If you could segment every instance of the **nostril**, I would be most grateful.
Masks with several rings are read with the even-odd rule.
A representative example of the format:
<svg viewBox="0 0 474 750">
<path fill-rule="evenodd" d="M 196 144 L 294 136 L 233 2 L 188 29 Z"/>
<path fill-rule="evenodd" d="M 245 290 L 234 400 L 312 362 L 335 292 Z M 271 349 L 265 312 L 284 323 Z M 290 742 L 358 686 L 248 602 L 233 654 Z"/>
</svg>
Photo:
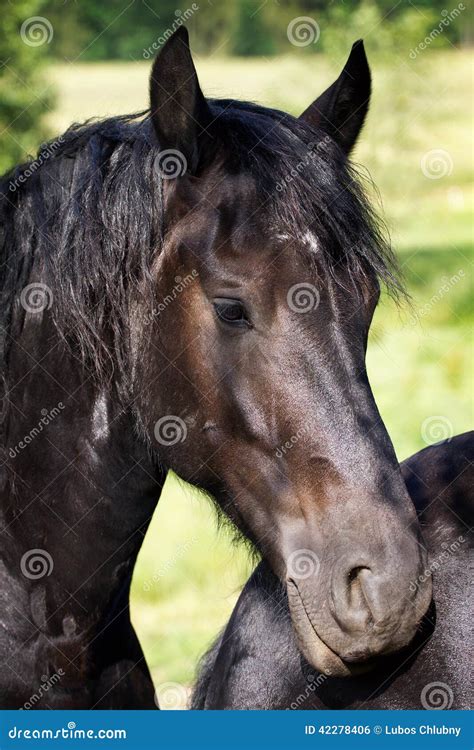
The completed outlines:
<svg viewBox="0 0 474 750">
<path fill-rule="evenodd" d="M 369 568 L 365 566 L 356 566 L 349 571 L 347 578 L 348 604 L 351 609 L 362 612 L 367 611 L 368 614 L 371 614 L 370 607 L 364 592 L 363 581 L 366 576 L 372 574 Z"/>
<path fill-rule="evenodd" d="M 360 572 L 365 570 L 370 571 L 370 570 L 371 569 L 366 566 L 361 565 L 353 568 L 349 571 L 348 576 L 348 581 L 350 585 L 354 583 L 359 581 Z"/>
<path fill-rule="evenodd" d="M 393 613 L 390 604 L 390 600 L 387 600 L 383 578 L 374 574 L 370 568 L 366 567 L 359 567 L 351 585 L 353 587 L 357 587 L 359 608 L 365 610 L 367 617 L 367 623 L 373 627 L 374 632 L 382 632 L 390 621 Z"/>
<path fill-rule="evenodd" d="M 367 594 L 367 584 L 369 579 L 373 577 L 372 570 L 366 565 L 362 564 L 354 565 L 342 566 L 334 571 L 332 591 L 333 608 L 332 612 L 335 619 L 343 631 L 349 633 L 357 631 L 364 631 L 373 621 L 372 611 Z"/>
</svg>

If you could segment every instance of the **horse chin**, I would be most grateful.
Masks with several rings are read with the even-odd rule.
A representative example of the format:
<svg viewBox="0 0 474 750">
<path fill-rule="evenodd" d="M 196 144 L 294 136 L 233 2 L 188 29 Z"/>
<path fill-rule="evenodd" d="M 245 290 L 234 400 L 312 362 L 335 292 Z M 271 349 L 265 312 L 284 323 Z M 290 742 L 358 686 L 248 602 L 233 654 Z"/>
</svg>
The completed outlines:
<svg viewBox="0 0 474 750">
<path fill-rule="evenodd" d="M 323 641 L 314 628 L 306 611 L 300 594 L 296 586 L 292 581 L 288 581 L 287 585 L 291 616 L 299 648 L 303 655 L 310 664 L 321 673 L 331 677 L 350 677 L 365 673 L 372 668 L 371 662 L 351 663 L 346 662 Z"/>
</svg>

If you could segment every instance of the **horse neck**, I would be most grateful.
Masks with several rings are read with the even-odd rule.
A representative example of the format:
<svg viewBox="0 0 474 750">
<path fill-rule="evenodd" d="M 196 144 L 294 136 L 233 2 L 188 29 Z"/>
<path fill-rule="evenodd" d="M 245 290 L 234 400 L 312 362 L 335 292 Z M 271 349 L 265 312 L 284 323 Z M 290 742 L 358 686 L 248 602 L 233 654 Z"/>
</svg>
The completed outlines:
<svg viewBox="0 0 474 750">
<path fill-rule="evenodd" d="M 128 608 L 128 590 L 134 563 L 164 480 L 153 465 L 143 441 L 138 440 L 132 410 L 119 402 L 114 384 L 99 387 L 92 374 L 64 347 L 52 326 L 37 319 L 25 325 L 10 348 L 8 364 L 8 412 L 6 423 L 0 506 L 0 562 L 15 581 L 20 580 L 26 596 L 21 599 L 29 610 L 27 617 L 51 637 L 62 634 L 65 627 L 76 633 L 93 633 L 119 600 Z M 34 567 L 32 550 L 38 550 L 46 573 L 38 576 Z"/>
</svg>

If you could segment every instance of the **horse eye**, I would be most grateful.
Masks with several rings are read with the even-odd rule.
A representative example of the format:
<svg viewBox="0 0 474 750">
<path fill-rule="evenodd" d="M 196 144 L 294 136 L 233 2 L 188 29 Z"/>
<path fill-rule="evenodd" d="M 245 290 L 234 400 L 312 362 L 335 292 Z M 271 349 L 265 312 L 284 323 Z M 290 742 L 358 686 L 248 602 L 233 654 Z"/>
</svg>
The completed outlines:
<svg viewBox="0 0 474 750">
<path fill-rule="evenodd" d="M 214 301 L 214 309 L 219 320 L 224 323 L 236 327 L 247 328 L 251 327 L 244 305 L 239 300 L 223 298 L 216 298 Z"/>
</svg>

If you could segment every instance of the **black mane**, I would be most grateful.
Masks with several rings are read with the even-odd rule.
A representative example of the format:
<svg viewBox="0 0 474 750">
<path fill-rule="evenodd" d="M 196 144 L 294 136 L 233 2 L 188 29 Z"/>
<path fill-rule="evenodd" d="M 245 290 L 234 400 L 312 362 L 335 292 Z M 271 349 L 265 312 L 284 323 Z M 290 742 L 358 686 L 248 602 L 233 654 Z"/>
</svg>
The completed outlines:
<svg viewBox="0 0 474 750">
<path fill-rule="evenodd" d="M 163 228 L 161 204 L 162 179 L 155 163 L 160 149 L 147 114 L 143 113 L 73 126 L 60 138 L 42 146 L 36 158 L 18 167 L 0 180 L 0 278 L 1 326 L 8 332 L 13 313 L 13 302 L 31 280 L 44 282 L 52 292 L 54 320 L 61 334 L 73 342 L 101 375 L 110 369 L 110 365 L 124 371 L 128 360 L 128 326 L 131 291 L 140 287 L 142 293 L 152 295 L 149 274 L 152 258 L 161 245 Z M 333 141 L 285 113 L 242 102 L 223 100 L 208 102 L 215 117 L 213 126 L 223 153 L 224 166 L 233 171 L 247 171 L 254 178 L 278 229 L 296 238 L 310 228 L 321 244 L 321 256 L 331 273 L 339 263 L 346 263 L 356 283 L 362 275 L 384 283 L 395 295 L 401 291 L 394 258 L 351 166 Z"/>
<path fill-rule="evenodd" d="M 102 372 L 115 358 L 119 367 L 124 366 L 126 325 L 131 285 L 147 277 L 151 254 L 159 244 L 161 223 L 159 185 L 154 164 L 157 148 L 147 121 L 130 116 L 73 126 L 59 139 L 42 147 L 36 159 L 19 166 L 1 180 L 0 222 L 3 228 L 1 248 L 2 280 L 2 321 L 11 317 L 13 297 L 32 279 L 44 282 L 51 290 L 55 323 L 62 334 L 76 341 L 82 351 Z"/>
</svg>

